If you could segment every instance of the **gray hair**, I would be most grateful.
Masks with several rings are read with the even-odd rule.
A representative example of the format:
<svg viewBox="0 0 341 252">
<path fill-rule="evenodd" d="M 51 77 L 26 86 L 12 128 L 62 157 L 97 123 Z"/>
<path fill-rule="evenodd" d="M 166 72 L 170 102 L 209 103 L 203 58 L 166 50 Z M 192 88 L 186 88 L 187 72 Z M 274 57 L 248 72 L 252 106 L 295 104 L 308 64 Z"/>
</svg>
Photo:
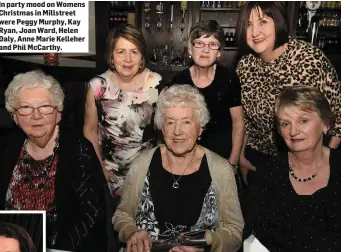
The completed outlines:
<svg viewBox="0 0 341 252">
<path fill-rule="evenodd" d="M 43 88 L 49 91 L 52 95 L 54 99 L 55 104 L 53 105 L 57 106 L 58 111 L 63 111 L 64 94 L 59 82 L 51 76 L 46 74 L 39 70 L 34 70 L 36 71 L 32 71 L 16 75 L 10 83 L 7 88 L 5 92 L 5 104 L 7 111 L 11 113 L 14 112 L 14 105 L 18 94 L 21 89 L 26 89 Z"/>
<path fill-rule="evenodd" d="M 204 128 L 207 123 L 208 123 L 210 119 L 210 115 L 206 104 L 204 96 L 200 93 L 198 89 L 188 84 L 184 84 L 182 85 L 173 85 L 164 91 L 164 94 L 161 94 L 159 98 L 158 98 L 156 111 L 154 119 L 154 123 L 157 129 L 161 130 L 163 125 L 164 119 L 164 110 L 178 104 L 183 107 L 192 106 L 194 110 L 199 123 L 201 128 Z"/>
</svg>

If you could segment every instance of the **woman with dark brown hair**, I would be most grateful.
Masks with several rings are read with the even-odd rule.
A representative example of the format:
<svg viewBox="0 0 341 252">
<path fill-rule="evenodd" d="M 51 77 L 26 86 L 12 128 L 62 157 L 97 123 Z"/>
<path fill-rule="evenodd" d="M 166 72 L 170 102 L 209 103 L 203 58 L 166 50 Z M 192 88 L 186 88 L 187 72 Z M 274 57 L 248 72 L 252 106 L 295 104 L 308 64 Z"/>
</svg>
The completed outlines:
<svg viewBox="0 0 341 252">
<path fill-rule="evenodd" d="M 1 223 L 0 224 L 0 251 L 22 252 L 36 252 L 36 249 L 30 236 L 27 231 L 23 228 L 17 225 L 11 223 L 3 222 Z"/>
<path fill-rule="evenodd" d="M 116 27 L 110 32 L 107 41 L 107 62 L 109 69 L 104 73 L 95 77 L 90 81 L 86 101 L 85 121 L 83 130 L 85 135 L 92 143 L 101 162 L 112 195 L 119 194 L 119 189 L 123 183 L 126 174 L 133 159 L 143 150 L 152 147 L 151 141 L 153 137 L 144 135 L 145 130 L 152 120 L 153 108 L 158 96 L 158 92 L 157 87 L 161 79 L 160 75 L 145 68 L 146 50 L 146 43 L 142 34 L 135 26 L 128 24 L 127 25 Z"/>
<path fill-rule="evenodd" d="M 341 97 L 340 93 L 341 83 L 334 68 L 322 51 L 307 42 L 289 38 L 289 32 L 286 6 L 283 2 L 261 1 L 250 1 L 245 4 L 240 13 L 237 28 L 237 35 L 240 51 L 244 54 L 238 64 L 237 71 L 241 85 L 241 94 L 245 117 L 246 134 L 240 160 L 240 167 L 245 180 L 248 171 L 255 170 L 266 159 L 277 154 L 286 148 L 276 133 L 274 111 L 275 100 L 281 90 L 287 87 L 298 85 L 312 86 L 319 89 L 326 97 L 330 104 L 332 110 L 336 116 L 335 128 L 331 132 L 331 138 L 329 142 L 329 147 L 338 149 L 341 139 Z"/>
</svg>

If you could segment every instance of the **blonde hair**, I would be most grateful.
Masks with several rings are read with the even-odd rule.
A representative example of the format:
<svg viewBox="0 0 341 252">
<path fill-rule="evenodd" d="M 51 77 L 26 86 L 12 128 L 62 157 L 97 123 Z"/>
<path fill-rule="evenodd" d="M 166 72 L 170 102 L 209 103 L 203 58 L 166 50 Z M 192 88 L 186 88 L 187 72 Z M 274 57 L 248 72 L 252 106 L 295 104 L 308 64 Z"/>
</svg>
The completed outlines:
<svg viewBox="0 0 341 252">
<path fill-rule="evenodd" d="M 317 112 L 323 122 L 328 126 L 330 131 L 334 127 L 335 121 L 335 116 L 331 109 L 328 101 L 325 97 L 322 92 L 315 88 L 310 86 L 295 86 L 289 87 L 281 91 L 275 102 L 275 115 L 278 120 L 278 114 L 281 109 L 289 107 L 295 107 L 303 111 L 312 112 Z"/>
</svg>

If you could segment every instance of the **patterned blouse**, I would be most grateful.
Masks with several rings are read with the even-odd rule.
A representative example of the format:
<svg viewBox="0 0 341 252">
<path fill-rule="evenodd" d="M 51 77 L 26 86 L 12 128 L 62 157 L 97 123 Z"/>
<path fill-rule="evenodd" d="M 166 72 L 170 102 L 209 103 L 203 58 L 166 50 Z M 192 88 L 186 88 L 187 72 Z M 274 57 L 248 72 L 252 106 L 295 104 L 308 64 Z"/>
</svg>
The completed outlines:
<svg viewBox="0 0 341 252">
<path fill-rule="evenodd" d="M 45 210 L 47 220 L 46 228 L 47 246 L 52 248 L 55 244 L 57 235 L 56 230 L 57 217 L 55 201 L 55 178 L 58 160 L 58 154 L 52 155 L 43 160 L 36 160 L 29 156 L 28 157 L 28 171 L 24 169 L 23 161 L 24 151 L 22 150 L 19 158 L 13 172 L 6 195 L 5 210 Z M 43 170 L 47 170 L 47 176 L 43 173 L 40 172 Z"/>
<path fill-rule="evenodd" d="M 237 73 L 240 79 L 242 92 L 242 104 L 244 108 L 245 114 L 246 129 L 248 134 L 248 145 L 252 148 L 269 155 L 276 155 L 278 146 L 275 123 L 274 110 L 275 100 L 280 91 L 286 87 L 296 85 L 307 85 L 316 87 L 325 95 L 331 106 L 332 111 L 336 114 L 336 121 L 335 128 L 330 132 L 334 136 L 341 137 L 341 84 L 336 72 L 332 65 L 322 51 L 308 43 L 293 39 L 289 40 L 288 47 L 282 55 L 272 62 L 265 62 L 261 59 L 251 54 L 242 57 L 237 67 Z"/>
<path fill-rule="evenodd" d="M 118 180 L 109 182 L 109 186 L 112 194 L 122 185 L 130 165 L 134 158 L 143 150 L 152 147 L 151 139 L 143 140 L 143 133 L 147 125 L 151 123 L 153 112 L 153 108 L 158 96 L 158 91 L 156 88 L 159 84 L 162 78 L 159 74 L 149 71 L 146 76 L 144 85 L 136 91 L 128 91 L 122 90 L 109 79 L 110 69 L 104 73 L 92 79 L 89 83 L 94 93 L 98 116 L 99 142 L 103 158 L 102 162 L 105 168 L 109 170 L 114 170 Z"/>
</svg>

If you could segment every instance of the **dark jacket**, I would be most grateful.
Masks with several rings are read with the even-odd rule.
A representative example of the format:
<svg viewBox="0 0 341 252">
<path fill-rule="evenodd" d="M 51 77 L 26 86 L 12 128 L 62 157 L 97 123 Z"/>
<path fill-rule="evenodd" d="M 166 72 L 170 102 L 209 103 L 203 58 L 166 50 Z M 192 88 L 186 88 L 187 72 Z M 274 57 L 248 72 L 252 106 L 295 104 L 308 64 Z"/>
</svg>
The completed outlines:
<svg viewBox="0 0 341 252">
<path fill-rule="evenodd" d="M 55 200 L 57 215 L 57 240 L 55 248 L 59 249 L 77 251 L 107 251 L 106 219 L 106 203 L 105 198 L 107 188 L 103 172 L 93 147 L 91 143 L 78 133 L 65 131 L 66 129 L 61 128 L 60 133 L 58 153 L 58 161 L 55 180 Z M 21 130 L 15 130 L 0 138 L 0 208 L 2 211 L 5 207 L 5 199 L 12 173 L 20 154 L 26 135 Z"/>
</svg>

